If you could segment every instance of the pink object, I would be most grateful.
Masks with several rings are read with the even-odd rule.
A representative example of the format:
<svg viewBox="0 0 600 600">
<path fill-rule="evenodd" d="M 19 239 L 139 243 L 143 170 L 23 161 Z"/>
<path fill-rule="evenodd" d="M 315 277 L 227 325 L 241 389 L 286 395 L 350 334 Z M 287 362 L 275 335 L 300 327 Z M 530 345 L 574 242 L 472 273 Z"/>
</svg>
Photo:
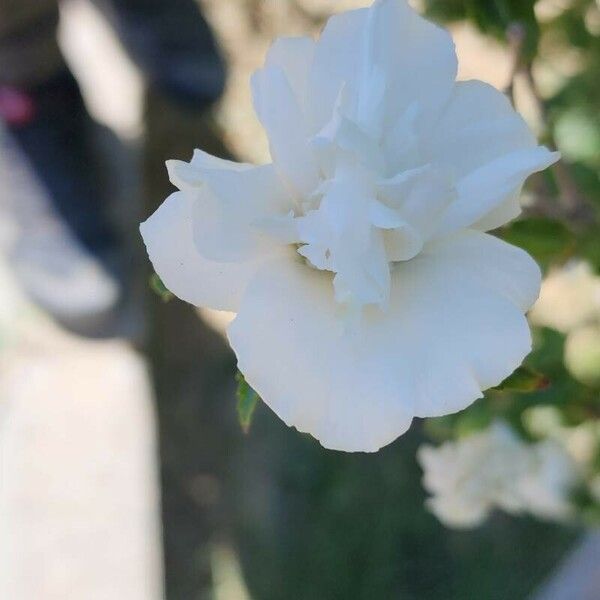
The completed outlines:
<svg viewBox="0 0 600 600">
<path fill-rule="evenodd" d="M 4 120 L 8 125 L 17 126 L 22 126 L 31 122 L 35 115 L 35 105 L 33 100 L 26 92 L 13 88 L 0 86 L 0 118 Z"/>
</svg>

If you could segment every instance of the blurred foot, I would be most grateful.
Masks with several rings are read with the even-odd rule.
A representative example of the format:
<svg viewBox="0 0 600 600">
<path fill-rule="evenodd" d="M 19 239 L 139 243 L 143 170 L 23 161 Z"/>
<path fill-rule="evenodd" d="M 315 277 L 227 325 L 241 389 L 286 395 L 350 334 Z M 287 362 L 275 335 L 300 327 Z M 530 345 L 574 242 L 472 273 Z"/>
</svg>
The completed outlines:
<svg viewBox="0 0 600 600">
<path fill-rule="evenodd" d="M 69 329 L 78 333 L 93 335 L 101 335 L 111 321 L 120 301 L 120 283 L 66 231 L 52 227 L 45 231 L 37 231 L 34 236 L 24 236 L 14 245 L 10 254 L 10 262 L 17 278 L 24 290 L 33 302 Z"/>
<path fill-rule="evenodd" d="M 120 250 L 113 232 L 99 202 L 99 183 L 90 177 L 95 168 L 82 162 L 91 154 L 74 156 L 84 142 L 70 137 L 80 134 L 69 116 L 70 123 L 61 122 L 61 110 L 55 110 L 57 120 L 51 121 L 47 103 L 40 108 L 33 98 L 14 91 L 8 94 L 10 111 L 7 111 L 7 93 L 4 89 L 4 106 L 0 95 L 0 113 L 8 128 L 0 128 L 0 179 L 3 183 L 3 194 L 0 200 L 0 210 L 4 227 L 0 233 L 0 243 L 23 290 L 33 302 L 70 331 L 90 337 L 136 336 L 122 327 L 135 321 L 122 318 L 127 305 L 123 269 L 120 265 Z"/>
</svg>

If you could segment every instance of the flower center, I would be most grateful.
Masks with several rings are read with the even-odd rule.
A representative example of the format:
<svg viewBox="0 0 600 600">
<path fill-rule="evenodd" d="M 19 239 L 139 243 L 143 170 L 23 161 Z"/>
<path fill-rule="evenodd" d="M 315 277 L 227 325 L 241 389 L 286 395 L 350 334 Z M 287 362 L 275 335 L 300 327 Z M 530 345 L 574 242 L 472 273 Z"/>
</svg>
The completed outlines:
<svg viewBox="0 0 600 600">
<path fill-rule="evenodd" d="M 322 174 L 321 182 L 309 197 L 300 199 L 288 225 L 294 232 L 292 237 L 298 252 L 312 267 L 334 273 L 333 283 L 336 301 L 359 311 L 364 305 L 375 305 L 385 308 L 389 299 L 391 267 L 396 263 L 412 259 L 420 252 L 433 231 L 442 211 L 454 197 L 452 178 L 427 164 L 407 169 L 408 160 L 402 169 L 402 151 L 413 160 L 417 153 L 417 136 L 412 132 L 416 111 L 411 106 L 397 127 L 407 140 L 391 168 L 386 161 L 382 141 L 344 114 L 340 102 L 333 119 L 310 141 Z M 389 170 L 396 171 L 392 177 L 388 175 Z"/>
</svg>

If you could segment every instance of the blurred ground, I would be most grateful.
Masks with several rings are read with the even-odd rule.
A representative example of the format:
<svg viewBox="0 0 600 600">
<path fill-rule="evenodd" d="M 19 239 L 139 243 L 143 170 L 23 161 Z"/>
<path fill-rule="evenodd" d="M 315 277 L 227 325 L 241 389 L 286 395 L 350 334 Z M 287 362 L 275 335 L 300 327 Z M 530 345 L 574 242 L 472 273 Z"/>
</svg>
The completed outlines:
<svg viewBox="0 0 600 600">
<path fill-rule="evenodd" d="M 162 579 L 155 431 L 152 397 L 145 361 L 123 342 L 87 342 L 65 334 L 35 310 L 17 292 L 5 265 L 0 266 L 2 314 L 0 331 L 0 597 L 13 600 L 51 599 L 62 600 L 123 598 L 145 600 L 161 599 Z"/>
</svg>

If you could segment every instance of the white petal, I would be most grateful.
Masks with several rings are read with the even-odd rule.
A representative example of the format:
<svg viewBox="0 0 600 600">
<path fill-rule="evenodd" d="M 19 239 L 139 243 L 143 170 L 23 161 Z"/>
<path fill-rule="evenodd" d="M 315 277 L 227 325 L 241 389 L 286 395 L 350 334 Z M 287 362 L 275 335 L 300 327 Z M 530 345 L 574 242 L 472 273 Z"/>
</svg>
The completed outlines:
<svg viewBox="0 0 600 600">
<path fill-rule="evenodd" d="M 375 451 L 405 432 L 414 416 L 441 415 L 460 410 L 482 395 L 481 390 L 499 383 L 515 369 L 530 350 L 529 328 L 521 310 L 534 298 L 540 273 L 526 254 L 482 233 L 466 232 L 429 247 L 415 259 L 402 264 L 394 271 L 389 310 L 366 309 L 360 330 L 340 333 L 339 307 L 334 300 L 330 276 L 295 262 L 268 263 L 248 288 L 237 317 L 229 329 L 229 340 L 237 355 L 238 366 L 263 399 L 287 423 L 316 437 L 325 447 L 349 451 Z"/>
<path fill-rule="evenodd" d="M 272 158 L 278 169 L 296 194 L 307 198 L 319 183 L 319 171 L 313 151 L 309 143 L 309 134 L 303 110 L 282 68 L 268 65 L 253 74 L 252 85 L 254 106 L 259 119 L 266 131 L 269 139 Z"/>
<path fill-rule="evenodd" d="M 277 67 L 282 69 L 300 107 L 305 106 L 309 73 L 313 62 L 316 44 L 313 39 L 306 37 L 277 38 L 267 53 L 265 65 Z"/>
<path fill-rule="evenodd" d="M 348 254 L 342 255 L 336 263 L 336 275 L 334 279 L 335 298 L 338 303 L 345 303 L 355 316 L 359 316 L 363 305 L 372 304 L 387 305 L 390 287 L 390 271 L 386 249 L 382 233 L 374 229 L 370 229 L 368 237 L 368 244 L 363 253 L 352 256 Z"/>
<path fill-rule="evenodd" d="M 389 289 L 389 267 L 382 236 L 369 222 L 369 197 L 365 196 L 359 180 L 347 180 L 342 177 L 331 184 L 318 209 L 311 211 L 305 216 L 296 219 L 300 239 L 305 245 L 299 248 L 298 252 L 309 260 L 315 267 L 335 272 L 334 286 L 338 302 L 356 305 L 376 303 L 384 304 L 387 300 Z"/>
<path fill-rule="evenodd" d="M 362 165 L 374 171 L 383 172 L 385 162 L 379 142 L 365 133 L 358 125 L 344 116 L 337 108 L 332 118 L 318 134 L 312 139 L 311 143 L 320 158 L 319 162 L 321 167 L 329 176 L 333 176 L 337 160 L 343 152 L 349 159 L 358 161 Z"/>
<path fill-rule="evenodd" d="M 416 120 L 421 122 L 421 126 L 427 126 L 438 113 L 446 102 L 454 87 L 458 66 L 457 58 L 453 41 L 449 32 L 424 19 L 403 0 L 383 0 L 375 4 L 378 11 L 377 47 L 375 59 L 375 63 L 381 63 L 385 70 L 388 87 L 386 94 L 386 116 L 388 125 L 393 123 L 397 117 L 403 114 L 416 100 L 421 110 Z"/>
<path fill-rule="evenodd" d="M 456 82 L 451 98 L 421 149 L 423 161 L 431 162 L 452 172 L 465 188 L 471 186 L 478 180 L 483 189 L 471 189 L 469 193 L 478 194 L 477 200 L 465 199 L 452 210 L 448 218 L 464 222 L 470 220 L 469 226 L 485 231 L 499 227 L 520 214 L 519 195 L 524 181 L 531 173 L 545 168 L 558 159 L 558 155 L 548 153 L 545 149 L 537 148 L 536 139 L 523 119 L 514 109 L 506 96 L 492 86 L 480 81 Z M 510 172 L 506 168 L 512 162 L 514 167 L 519 160 L 524 161 L 520 174 L 517 169 Z M 455 213 L 466 211 L 462 218 Z M 533 157 L 533 164 L 525 165 Z"/>
<path fill-rule="evenodd" d="M 414 101 L 404 112 L 395 119 L 385 137 L 383 145 L 386 159 L 386 168 L 384 172 L 387 176 L 392 177 L 399 173 L 409 170 L 414 170 L 424 163 L 419 143 L 421 137 L 417 129 L 417 119 L 421 110 L 418 101 Z"/>
<path fill-rule="evenodd" d="M 522 186 L 519 186 L 515 191 L 493 209 L 471 225 L 471 228 L 481 231 L 490 231 L 498 228 L 517 218 L 522 212 L 520 200 Z"/>
<path fill-rule="evenodd" d="M 378 185 L 379 194 L 392 206 L 398 209 L 403 218 L 418 232 L 423 240 L 428 240 L 436 230 L 444 215 L 445 211 L 449 204 L 455 200 L 456 194 L 454 183 L 451 177 L 443 170 L 433 169 L 430 164 L 420 168 L 405 171 L 390 179 L 380 181 Z"/>
<path fill-rule="evenodd" d="M 527 177 L 536 172 L 542 171 L 560 159 L 560 154 L 539 146 L 534 148 L 521 149 L 500 157 L 476 169 L 461 179 L 457 184 L 457 200 L 450 205 L 443 218 L 438 230 L 438 235 L 469 226 L 482 221 L 487 215 L 501 206 L 505 207 L 507 202 L 513 198 L 516 189 L 520 189 Z M 515 205 L 509 204 L 511 208 Z"/>
<path fill-rule="evenodd" d="M 275 239 L 265 235 L 265 230 L 259 226 L 270 219 L 278 219 L 288 214 L 293 205 L 293 199 L 272 165 L 257 166 L 245 163 L 239 163 L 215 157 L 200 150 L 195 150 L 191 161 L 167 160 L 167 168 L 171 182 L 194 199 L 192 214 L 194 237 L 198 250 L 209 260 L 222 261 L 232 261 L 247 260 L 270 249 Z"/>
<path fill-rule="evenodd" d="M 383 232 L 383 236 L 387 259 L 392 262 L 404 261 L 409 260 L 417 255 L 423 249 L 423 239 L 410 225 L 406 225 L 397 229 Z"/>
<path fill-rule="evenodd" d="M 166 165 L 170 181 L 176 187 L 181 190 L 196 187 L 203 184 L 204 180 L 203 172 L 207 169 L 218 169 L 240 171 L 253 168 L 255 166 L 247 163 L 239 163 L 213 156 L 201 150 L 197 149 L 193 151 L 193 159 L 189 162 L 178 160 L 167 160 Z"/>
<path fill-rule="evenodd" d="M 193 209 L 193 222 L 194 240 L 199 251 L 208 259 L 219 261 L 243 261 L 271 251 L 277 239 L 267 235 L 260 225 L 266 218 L 282 217 L 289 213 L 293 205 L 287 189 L 280 180 L 273 165 L 263 165 L 234 170 L 230 169 L 209 168 L 199 169 L 199 182 L 196 187 L 183 188 L 194 198 Z"/>
<path fill-rule="evenodd" d="M 314 131 L 319 130 L 331 116 L 340 89 L 344 83 L 355 100 L 357 115 L 361 123 L 361 104 L 368 107 L 369 115 L 376 112 L 378 101 L 384 102 L 379 110 L 384 113 L 384 124 L 392 125 L 417 98 L 421 104 L 421 117 L 425 123 L 437 113 L 451 92 L 457 69 L 457 62 L 453 43 L 448 33 L 425 20 L 409 7 L 405 0 L 377 0 L 371 8 L 346 12 L 330 18 L 317 45 L 310 81 L 310 104 Z"/>
<path fill-rule="evenodd" d="M 359 54 L 358 45 L 356 41 L 360 36 L 360 29 L 366 21 L 367 9 L 360 9 L 342 13 L 331 17 L 328 21 L 317 43 L 313 65 L 309 77 L 309 84 L 308 111 L 310 129 L 313 134 L 321 130 L 329 121 L 332 117 L 342 88 L 349 82 L 355 80 Z"/>
<path fill-rule="evenodd" d="M 447 168 L 459 178 L 498 158 L 519 150 L 537 146 L 537 141 L 523 119 L 514 109 L 506 96 L 489 84 L 476 80 L 456 82 L 451 97 L 438 121 L 434 124 L 428 137 L 424 142 L 423 152 L 425 160 Z"/>
<path fill-rule="evenodd" d="M 394 229 L 406 225 L 405 221 L 398 210 L 391 208 L 376 199 L 369 202 L 369 219 L 372 224 L 382 229 Z"/>
<path fill-rule="evenodd" d="M 503 295 L 524 313 L 531 308 L 539 296 L 541 284 L 541 271 L 536 262 L 523 250 L 488 234 L 468 230 L 441 240 L 431 242 L 426 249 L 427 254 L 444 256 L 448 263 L 448 273 L 459 276 L 463 270 L 471 274 L 489 287 Z"/>
<path fill-rule="evenodd" d="M 271 216 L 258 219 L 254 221 L 255 226 L 272 238 L 279 241 L 284 244 L 296 244 L 301 241 L 298 230 L 298 223 L 292 210 L 288 214 L 280 216 Z"/>
<path fill-rule="evenodd" d="M 156 271 L 167 288 L 180 298 L 195 305 L 221 310 L 237 311 L 243 291 L 259 265 L 260 261 L 251 261 L 239 263 L 221 263 L 209 261 L 199 254 L 193 242 L 191 198 L 182 192 L 176 192 L 167 198 L 151 217 L 141 224 L 140 229 L 150 258 Z"/>
<path fill-rule="evenodd" d="M 375 451 L 394 439 L 409 427 L 411 420 L 410 412 L 397 397 L 395 377 L 389 373 L 389 357 L 381 357 L 387 348 L 375 348 L 373 336 L 364 339 L 341 337 L 342 325 L 333 293 L 330 274 L 308 268 L 303 263 L 271 264 L 263 270 L 256 285 L 251 286 L 238 316 L 230 326 L 228 333 L 230 342 L 237 355 L 239 368 L 268 405 L 289 425 L 314 435 L 325 447 L 349 451 Z"/>
</svg>

